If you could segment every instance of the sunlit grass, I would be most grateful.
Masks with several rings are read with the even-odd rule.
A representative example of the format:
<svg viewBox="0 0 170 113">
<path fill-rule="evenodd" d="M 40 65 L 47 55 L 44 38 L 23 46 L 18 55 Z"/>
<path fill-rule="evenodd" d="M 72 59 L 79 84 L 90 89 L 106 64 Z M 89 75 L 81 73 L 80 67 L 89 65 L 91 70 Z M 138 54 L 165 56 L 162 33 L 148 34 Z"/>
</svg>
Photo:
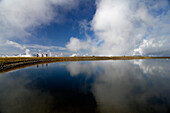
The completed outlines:
<svg viewBox="0 0 170 113">
<path fill-rule="evenodd" d="M 156 57 L 140 56 L 117 56 L 109 57 L 93 56 L 77 56 L 75 57 L 0 57 L 0 72 L 3 71 L 11 69 L 13 69 L 27 65 L 31 65 L 39 63 L 48 62 L 53 62 L 70 61 L 84 61 L 101 60 L 125 60 L 142 59 L 169 59 L 170 57 Z"/>
</svg>

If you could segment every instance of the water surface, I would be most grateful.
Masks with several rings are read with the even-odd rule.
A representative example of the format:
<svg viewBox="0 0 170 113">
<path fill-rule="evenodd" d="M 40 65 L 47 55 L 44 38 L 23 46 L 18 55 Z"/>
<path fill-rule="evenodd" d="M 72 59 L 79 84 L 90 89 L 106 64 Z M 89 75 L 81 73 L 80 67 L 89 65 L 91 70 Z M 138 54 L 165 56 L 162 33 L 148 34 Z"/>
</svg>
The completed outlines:
<svg viewBox="0 0 170 113">
<path fill-rule="evenodd" d="M 142 60 L 120 61 L 112 61 L 100 61 L 68 62 L 45 64 L 36 65 L 31 67 L 13 71 L 6 73 L 0 74 L 0 113 L 169 113 L 170 111 L 170 60 Z"/>
</svg>

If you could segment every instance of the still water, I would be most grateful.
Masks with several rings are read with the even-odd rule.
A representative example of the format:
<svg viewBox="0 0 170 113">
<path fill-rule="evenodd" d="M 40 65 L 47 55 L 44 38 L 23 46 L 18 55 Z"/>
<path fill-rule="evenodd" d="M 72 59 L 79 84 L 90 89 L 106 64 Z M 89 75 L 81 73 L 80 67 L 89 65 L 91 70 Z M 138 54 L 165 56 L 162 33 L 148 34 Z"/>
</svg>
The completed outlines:
<svg viewBox="0 0 170 113">
<path fill-rule="evenodd" d="M 26 68 L 5 73 L 0 74 L 0 113 L 97 113 L 164 113 L 170 113 L 170 60 L 132 60 L 130 61 L 94 61 L 72 62 L 68 62 L 45 64 L 41 64 Z"/>
</svg>

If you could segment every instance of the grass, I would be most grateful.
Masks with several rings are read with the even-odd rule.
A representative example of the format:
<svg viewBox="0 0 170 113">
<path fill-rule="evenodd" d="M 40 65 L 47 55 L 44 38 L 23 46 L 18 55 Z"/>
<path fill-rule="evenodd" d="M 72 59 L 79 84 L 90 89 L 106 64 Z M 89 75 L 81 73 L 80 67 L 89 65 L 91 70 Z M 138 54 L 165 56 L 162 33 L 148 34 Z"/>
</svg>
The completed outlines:
<svg viewBox="0 0 170 113">
<path fill-rule="evenodd" d="M 8 71 L 15 69 L 22 68 L 26 66 L 28 66 L 41 63 L 60 62 L 69 61 L 82 61 L 99 60 L 125 60 L 142 59 L 169 59 L 170 57 L 156 57 L 140 56 L 121 56 L 107 57 L 91 56 L 81 57 L 81 56 L 79 57 L 0 57 L 0 73 Z"/>
</svg>

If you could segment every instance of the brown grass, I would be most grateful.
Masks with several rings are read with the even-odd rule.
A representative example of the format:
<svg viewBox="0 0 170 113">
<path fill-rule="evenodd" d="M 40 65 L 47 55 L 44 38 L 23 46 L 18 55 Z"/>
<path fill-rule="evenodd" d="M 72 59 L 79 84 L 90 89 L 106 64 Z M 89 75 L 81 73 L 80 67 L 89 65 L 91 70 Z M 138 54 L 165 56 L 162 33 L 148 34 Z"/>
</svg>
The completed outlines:
<svg viewBox="0 0 170 113">
<path fill-rule="evenodd" d="M 60 62 L 67 61 L 82 61 L 99 60 L 125 60 L 142 59 L 169 59 L 170 57 L 155 57 L 139 56 L 123 56 L 107 57 L 90 56 L 88 57 L 0 57 L 0 73 L 4 72 L 5 71 L 11 70 L 24 67 L 27 66 L 33 65 L 41 63 Z"/>
</svg>

